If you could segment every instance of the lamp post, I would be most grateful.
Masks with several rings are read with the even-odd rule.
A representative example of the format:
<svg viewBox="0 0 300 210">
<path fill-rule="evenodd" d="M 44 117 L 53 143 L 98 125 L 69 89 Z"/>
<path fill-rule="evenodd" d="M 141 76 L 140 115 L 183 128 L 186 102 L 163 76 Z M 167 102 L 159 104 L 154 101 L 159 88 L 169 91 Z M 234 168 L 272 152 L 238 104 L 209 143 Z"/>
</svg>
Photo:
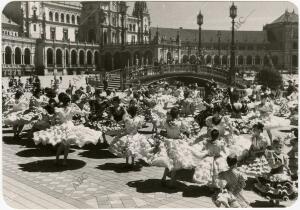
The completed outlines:
<svg viewBox="0 0 300 210">
<path fill-rule="evenodd" d="M 231 49 L 230 66 L 230 83 L 232 86 L 235 82 L 235 52 L 234 35 L 234 27 L 235 23 L 234 19 L 236 18 L 237 14 L 237 8 L 233 3 L 231 7 L 230 8 L 230 16 L 232 19 L 232 32 Z"/>
<path fill-rule="evenodd" d="M 201 63 L 202 61 L 201 46 L 201 27 L 203 23 L 203 16 L 201 12 L 201 10 L 197 16 L 197 23 L 199 27 L 199 38 L 198 49 L 198 53 Z"/>
</svg>

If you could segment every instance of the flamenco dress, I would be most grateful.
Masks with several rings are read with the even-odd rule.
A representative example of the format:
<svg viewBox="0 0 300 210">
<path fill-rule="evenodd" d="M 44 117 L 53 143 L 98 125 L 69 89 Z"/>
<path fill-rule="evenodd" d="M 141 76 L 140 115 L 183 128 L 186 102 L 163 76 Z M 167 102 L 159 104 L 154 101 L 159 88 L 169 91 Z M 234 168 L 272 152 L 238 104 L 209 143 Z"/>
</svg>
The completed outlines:
<svg viewBox="0 0 300 210">
<path fill-rule="evenodd" d="M 204 154 L 206 154 L 198 163 L 196 166 L 195 171 L 193 176 L 193 180 L 197 183 L 201 185 L 207 185 L 207 186 L 220 188 L 220 187 L 224 185 L 222 180 L 218 179 L 218 174 L 223 171 L 227 170 L 228 168 L 226 161 L 227 154 L 226 147 L 226 142 L 222 139 L 218 139 L 212 142 L 209 140 L 205 140 L 204 145 L 202 152 Z"/>
<path fill-rule="evenodd" d="M 258 108 L 260 115 L 254 122 L 261 122 L 267 130 L 268 129 L 273 129 L 277 128 L 286 127 L 290 125 L 290 120 L 279 117 L 273 115 L 273 107 L 271 103 L 269 102 L 267 102 L 267 103 L 263 105 L 259 105 Z"/>
<path fill-rule="evenodd" d="M 6 112 L 3 113 L 3 124 L 9 126 L 13 126 L 22 125 L 23 123 L 22 114 L 28 107 L 28 102 L 22 99 L 18 100 L 13 99 L 8 102 L 8 103 L 11 108 L 11 109 Z"/>
<path fill-rule="evenodd" d="M 219 131 L 219 136 L 225 140 L 227 149 L 230 154 L 233 153 L 237 155 L 238 159 L 242 159 L 246 152 L 250 148 L 251 142 L 249 139 L 242 135 L 237 135 L 233 134 L 232 127 L 230 124 L 230 120 L 228 116 L 224 116 L 219 119 L 215 119 L 215 118 L 211 116 L 206 119 L 206 123 L 208 127 L 208 136 L 210 136 L 210 134 L 211 130 L 216 129 Z"/>
<path fill-rule="evenodd" d="M 108 150 L 119 157 L 128 157 L 130 156 L 139 159 L 145 159 L 151 150 L 152 149 L 151 145 L 147 140 L 146 136 L 139 133 L 138 134 L 138 129 L 141 128 L 144 122 L 144 117 L 142 116 L 137 116 L 133 118 L 132 118 L 127 114 L 125 114 L 123 119 L 125 123 L 125 133 L 126 134 L 121 137 L 117 137 L 112 141 Z"/>
<path fill-rule="evenodd" d="M 295 199 L 297 196 L 297 191 L 298 191 L 296 183 L 292 181 L 291 177 L 288 174 L 284 166 L 288 164 L 287 157 L 282 154 L 277 154 L 273 151 L 267 151 L 266 156 L 270 165 L 271 169 L 270 173 L 268 173 L 258 177 L 257 180 L 258 181 L 254 186 L 256 191 L 257 191 L 264 196 L 269 199 L 275 199 L 284 200 Z"/>
<path fill-rule="evenodd" d="M 239 171 L 245 175 L 252 178 L 255 178 L 262 175 L 262 174 L 269 173 L 271 169 L 269 165 L 265 156 L 264 149 L 266 149 L 268 145 L 268 141 L 266 137 L 263 135 L 261 135 L 257 137 L 256 138 L 252 137 L 252 143 L 248 153 L 249 153 L 248 157 L 244 162 L 246 163 L 237 168 Z M 252 152 L 255 152 L 254 155 L 252 155 Z M 262 150 L 264 150 L 262 152 L 258 152 Z"/>
<path fill-rule="evenodd" d="M 202 150 L 191 146 L 193 142 L 182 133 L 189 133 L 188 126 L 184 125 L 182 121 L 176 119 L 176 120 L 170 122 L 166 122 L 162 123 L 167 133 L 166 137 L 162 139 L 159 143 L 157 152 L 149 159 L 146 162 L 153 166 L 168 168 L 170 171 L 174 170 L 187 169 L 191 169 L 195 167 L 197 162 L 201 159 L 202 155 L 197 152 Z"/>
<path fill-rule="evenodd" d="M 55 113 L 57 117 L 61 124 L 53 126 L 48 129 L 36 132 L 34 132 L 34 141 L 36 145 L 40 143 L 44 144 L 50 144 L 54 146 L 59 143 L 62 143 L 66 145 L 76 145 L 80 147 L 84 146 L 86 144 L 91 143 L 96 144 L 102 136 L 102 132 L 91 129 L 82 125 L 74 125 L 72 119 L 75 114 L 83 114 L 79 107 L 74 104 L 72 104 L 64 108 L 56 108 Z"/>
</svg>

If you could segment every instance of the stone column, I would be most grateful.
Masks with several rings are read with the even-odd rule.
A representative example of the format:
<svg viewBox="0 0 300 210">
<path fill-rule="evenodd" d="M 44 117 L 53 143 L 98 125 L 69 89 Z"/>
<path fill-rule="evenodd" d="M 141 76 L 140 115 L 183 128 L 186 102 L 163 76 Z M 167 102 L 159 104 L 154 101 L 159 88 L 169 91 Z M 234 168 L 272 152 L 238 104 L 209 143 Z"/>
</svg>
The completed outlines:
<svg viewBox="0 0 300 210">
<path fill-rule="evenodd" d="M 112 55 L 111 60 L 112 64 L 111 62 L 112 66 L 111 64 L 112 67 L 112 70 L 114 70 L 114 57 Z"/>
<path fill-rule="evenodd" d="M 252 65 L 255 65 L 255 57 L 256 56 L 252 57 Z"/>
<path fill-rule="evenodd" d="M 11 58 L 12 56 L 11 62 L 12 60 L 12 64 L 15 64 L 15 56 L 12 52 Z"/>
<path fill-rule="evenodd" d="M 22 52 L 21 59 L 21 64 L 24 64 L 24 54 Z"/>
<path fill-rule="evenodd" d="M 3 55 L 3 58 L 2 63 L 5 64 L 6 64 L 5 53 L 1 54 Z"/>
</svg>

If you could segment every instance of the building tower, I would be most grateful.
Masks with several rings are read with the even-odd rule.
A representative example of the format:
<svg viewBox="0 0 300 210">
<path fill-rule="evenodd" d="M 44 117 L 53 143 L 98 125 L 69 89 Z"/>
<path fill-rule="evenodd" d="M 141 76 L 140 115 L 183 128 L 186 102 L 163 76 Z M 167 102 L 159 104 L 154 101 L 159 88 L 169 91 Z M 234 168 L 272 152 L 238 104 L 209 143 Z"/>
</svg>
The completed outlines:
<svg viewBox="0 0 300 210">
<path fill-rule="evenodd" d="M 147 3 L 144 1 L 136 1 L 134 5 L 132 16 L 136 17 L 138 20 L 138 42 L 141 43 L 147 42 L 149 41 L 149 37 L 150 19 L 150 15 L 147 7 Z"/>
</svg>

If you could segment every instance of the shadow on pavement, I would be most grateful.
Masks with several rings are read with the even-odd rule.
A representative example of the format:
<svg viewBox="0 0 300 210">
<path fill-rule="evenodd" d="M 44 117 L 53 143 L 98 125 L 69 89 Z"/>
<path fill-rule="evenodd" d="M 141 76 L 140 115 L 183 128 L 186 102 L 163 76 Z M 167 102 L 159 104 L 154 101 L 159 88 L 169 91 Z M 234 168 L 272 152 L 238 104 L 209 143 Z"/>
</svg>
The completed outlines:
<svg viewBox="0 0 300 210">
<path fill-rule="evenodd" d="M 100 159 L 113 158 L 117 158 L 116 156 L 111 153 L 107 150 L 95 149 L 96 148 L 89 150 L 79 153 L 78 155 L 84 157 L 96 159 Z"/>
<path fill-rule="evenodd" d="M 117 173 L 127 173 L 133 171 L 140 171 L 142 166 L 138 165 L 133 166 L 133 167 L 124 163 L 105 163 L 105 164 L 97 166 L 96 168 L 102 170 L 111 170 Z"/>
<path fill-rule="evenodd" d="M 256 200 L 256 201 L 251 203 L 250 206 L 254 208 L 266 208 L 270 207 L 268 208 L 274 207 L 272 208 L 276 207 L 274 208 L 286 207 L 284 206 L 279 204 L 279 205 L 274 204 L 268 201 L 260 201 Z"/>
<path fill-rule="evenodd" d="M 3 141 L 5 144 L 12 145 L 17 145 L 24 146 L 28 148 L 36 148 L 36 146 L 32 139 L 26 138 L 16 138 L 12 136 L 5 136 L 4 138 L 3 136 Z"/>
<path fill-rule="evenodd" d="M 201 197 L 205 196 L 207 197 L 211 197 L 213 196 L 215 192 L 214 192 L 207 186 L 190 185 L 183 191 L 183 197 Z"/>
<path fill-rule="evenodd" d="M 85 145 L 81 148 L 75 145 L 71 146 L 74 148 L 84 150 L 93 150 L 97 149 L 98 150 L 106 149 L 110 146 L 109 145 L 104 143 L 99 143 L 99 141 L 96 145 L 92 144 L 93 143 L 87 144 Z"/>
<path fill-rule="evenodd" d="M 140 180 L 128 182 L 127 184 L 129 187 L 136 188 L 136 191 L 142 193 L 152 193 L 159 192 L 170 193 L 175 193 L 184 191 L 187 186 L 185 184 L 178 182 L 175 183 L 175 188 L 169 188 L 166 186 L 162 186 L 161 184 L 161 180 L 159 179 L 150 179 L 146 180 Z"/>
<path fill-rule="evenodd" d="M 257 184 L 257 180 L 254 178 L 248 177 L 248 179 L 246 181 L 246 185 L 244 189 L 245 190 L 249 191 L 253 191 L 253 187 L 256 182 Z"/>
<path fill-rule="evenodd" d="M 22 171 L 33 172 L 59 172 L 69 170 L 75 170 L 83 167 L 87 164 L 84 161 L 72 159 L 68 159 L 67 162 L 68 165 L 67 166 L 57 165 L 54 164 L 54 159 L 47 159 L 49 160 L 44 160 L 36 161 L 24 164 L 19 164 L 20 168 Z M 61 162 L 63 161 L 61 160 L 60 160 Z"/>
<path fill-rule="evenodd" d="M 176 171 L 176 175 L 175 176 L 176 180 L 181 181 L 189 182 L 193 182 L 193 179 L 194 169 L 183 169 Z M 170 174 L 168 174 L 168 177 L 170 177 Z"/>
<path fill-rule="evenodd" d="M 21 157 L 46 157 L 55 156 L 56 154 L 56 150 L 52 148 L 48 148 L 48 147 L 46 148 L 41 148 L 31 149 L 23 150 L 19 152 L 18 152 L 15 154 Z M 69 153 L 72 153 L 76 150 L 69 150 Z M 63 152 L 62 153 L 63 155 Z"/>
</svg>

